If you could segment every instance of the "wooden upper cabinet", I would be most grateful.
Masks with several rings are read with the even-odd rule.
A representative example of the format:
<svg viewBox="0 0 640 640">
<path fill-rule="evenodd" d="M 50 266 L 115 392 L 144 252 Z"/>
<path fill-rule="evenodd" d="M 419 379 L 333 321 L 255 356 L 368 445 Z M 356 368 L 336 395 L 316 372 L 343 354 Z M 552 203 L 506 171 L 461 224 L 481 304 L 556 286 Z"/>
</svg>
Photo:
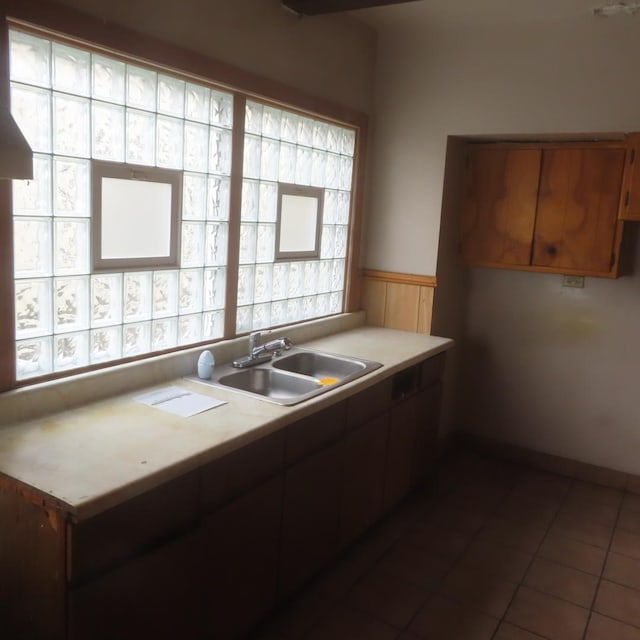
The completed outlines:
<svg viewBox="0 0 640 640">
<path fill-rule="evenodd" d="M 464 192 L 461 220 L 461 249 L 463 260 L 470 265 L 589 276 L 616 277 L 618 268 L 618 251 L 622 235 L 623 223 L 618 220 L 625 161 L 630 155 L 622 142 L 513 143 L 469 144 L 467 151 Z M 640 220 L 640 170 L 635 178 L 637 193 L 628 199 L 637 206 Z M 632 185 L 632 177 L 627 177 L 627 184 Z M 640 144 L 640 135 L 635 143 Z"/>
<path fill-rule="evenodd" d="M 562 272 L 575 270 L 603 274 L 610 272 L 616 261 L 615 241 L 617 234 L 617 216 L 625 157 L 625 150 L 621 148 L 556 148 L 544 150 L 533 248 L 532 264 L 537 266 L 552 267 Z"/>
<path fill-rule="evenodd" d="M 640 133 L 636 133 L 628 136 L 627 143 L 627 149 L 623 190 L 620 205 L 619 217 L 623 220 L 640 221 Z"/>
<path fill-rule="evenodd" d="M 461 246 L 463 258 L 468 264 L 481 264 L 528 265 L 530 261 L 541 159 L 541 149 L 520 149 L 497 145 L 483 146 L 469 146 L 466 160 L 464 197 L 461 226 Z"/>
</svg>

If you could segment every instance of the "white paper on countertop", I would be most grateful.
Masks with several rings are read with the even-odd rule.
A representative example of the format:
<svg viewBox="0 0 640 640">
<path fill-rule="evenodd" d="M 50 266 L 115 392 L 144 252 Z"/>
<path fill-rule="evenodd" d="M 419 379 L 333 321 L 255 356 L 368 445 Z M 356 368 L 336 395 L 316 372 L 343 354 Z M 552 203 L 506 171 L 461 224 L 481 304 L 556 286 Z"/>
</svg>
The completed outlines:
<svg viewBox="0 0 640 640">
<path fill-rule="evenodd" d="M 158 390 L 134 397 L 133 400 L 146 405 L 183 417 L 189 417 L 219 406 L 226 402 L 217 400 L 205 395 L 194 393 L 182 388 L 175 386 L 170 386 Z"/>
</svg>

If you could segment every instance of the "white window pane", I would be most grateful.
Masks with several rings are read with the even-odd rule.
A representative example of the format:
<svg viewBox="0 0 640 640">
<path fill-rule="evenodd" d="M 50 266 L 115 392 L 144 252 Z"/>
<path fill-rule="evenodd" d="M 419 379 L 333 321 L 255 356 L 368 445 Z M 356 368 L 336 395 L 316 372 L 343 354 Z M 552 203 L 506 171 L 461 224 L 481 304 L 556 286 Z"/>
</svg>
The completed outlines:
<svg viewBox="0 0 640 640">
<path fill-rule="evenodd" d="M 347 251 L 347 245 L 348 227 L 341 225 L 337 225 L 335 228 L 335 258 L 342 258 L 346 257 Z"/>
<path fill-rule="evenodd" d="M 245 333 L 250 332 L 253 328 L 252 322 L 253 316 L 253 310 L 251 306 L 244 307 L 237 307 L 236 324 L 236 333 Z"/>
<path fill-rule="evenodd" d="M 281 300 L 286 298 L 288 293 L 289 273 L 289 263 L 277 263 L 273 265 L 272 292 L 272 300 Z"/>
<path fill-rule="evenodd" d="M 327 150 L 328 138 L 328 129 L 329 125 L 326 123 L 318 121 L 314 122 L 313 143 L 313 147 L 317 149 L 323 150 Z"/>
<path fill-rule="evenodd" d="M 332 275 L 331 284 L 331 290 L 335 292 L 340 290 L 344 287 L 345 264 L 345 260 L 334 260 L 333 263 Z"/>
<path fill-rule="evenodd" d="M 178 345 L 178 319 L 174 317 L 165 319 L 153 320 L 151 328 L 151 350 L 156 351 L 173 348 Z"/>
<path fill-rule="evenodd" d="M 256 260 L 256 235 L 257 229 L 255 224 L 241 224 L 240 231 L 240 241 L 239 260 L 240 264 L 253 264 Z"/>
<path fill-rule="evenodd" d="M 259 183 L 251 180 L 243 180 L 242 191 L 241 219 L 246 222 L 255 221 L 258 219 L 259 194 Z"/>
<path fill-rule="evenodd" d="M 274 224 L 259 224 L 258 227 L 257 237 L 256 260 L 258 262 L 273 262 L 275 255 L 275 242 L 276 228 Z"/>
<path fill-rule="evenodd" d="M 175 169 L 182 169 L 183 165 L 183 138 L 184 130 L 182 121 L 175 118 L 171 118 L 162 116 L 158 116 L 157 121 L 157 147 L 156 151 L 157 165 L 163 167 Z"/>
<path fill-rule="evenodd" d="M 233 123 L 233 96 L 227 93 L 213 90 L 211 92 L 211 101 L 210 122 L 214 125 L 225 128 L 231 128 Z"/>
<path fill-rule="evenodd" d="M 85 99 L 72 97 L 60 94 L 53 94 L 53 148 L 55 154 L 85 157 L 90 157 L 90 135 L 89 124 L 90 120 L 89 109 L 89 100 Z"/>
<path fill-rule="evenodd" d="M 86 217 L 90 216 L 89 169 L 90 162 L 86 160 L 55 157 L 54 162 L 54 172 L 53 176 L 54 186 L 54 214 L 58 216 L 79 217 Z"/>
<path fill-rule="evenodd" d="M 37 280 L 16 280 L 15 285 L 15 311 L 16 321 L 15 326 L 17 339 L 27 338 L 37 336 L 43 336 L 52 332 L 52 295 L 50 279 L 39 279 Z"/>
<path fill-rule="evenodd" d="M 204 125 L 186 122 L 184 130 L 184 168 L 189 171 L 206 172 L 208 168 L 208 142 L 209 128 Z"/>
<path fill-rule="evenodd" d="M 124 301 L 123 317 L 125 322 L 133 322 L 150 319 L 151 315 L 152 301 L 152 272 L 135 272 L 124 274 L 123 284 L 124 292 L 123 303 Z"/>
<path fill-rule="evenodd" d="M 101 253 L 101 259 L 143 258 L 150 257 L 168 257 L 171 251 L 171 208 L 172 188 L 171 184 L 158 182 L 102 177 Z"/>
<path fill-rule="evenodd" d="M 290 112 L 283 111 L 281 121 L 281 140 L 288 142 L 295 143 L 297 142 L 298 134 L 298 126 L 300 118 L 299 116 Z"/>
<path fill-rule="evenodd" d="M 51 87 L 50 73 L 51 45 L 49 41 L 31 36 L 27 34 L 11 30 L 9 34 L 10 39 L 11 79 L 44 87 Z"/>
<path fill-rule="evenodd" d="M 333 125 L 329 125 L 328 128 L 327 144 L 327 148 L 330 152 L 339 154 L 342 150 L 342 128 Z"/>
<path fill-rule="evenodd" d="M 246 135 L 244 142 L 243 167 L 243 176 L 246 178 L 256 179 L 260 177 L 261 155 L 261 139 L 256 136 Z"/>
<path fill-rule="evenodd" d="M 33 162 L 33 169 L 34 177 L 30 180 L 14 180 L 12 184 L 13 188 L 13 211 L 15 215 L 36 215 L 47 216 L 51 215 L 51 156 L 44 156 L 34 155 Z"/>
<path fill-rule="evenodd" d="M 238 305 L 248 305 L 253 303 L 254 293 L 254 267 L 250 265 L 243 265 L 239 267 L 238 282 L 238 298 L 237 296 Z"/>
<path fill-rule="evenodd" d="M 53 347 L 54 357 L 54 371 L 62 371 L 87 366 L 89 363 L 89 332 L 82 332 L 80 333 L 66 334 L 54 336 L 54 343 Z"/>
<path fill-rule="evenodd" d="M 340 189 L 347 190 L 351 190 L 352 174 L 352 169 L 353 165 L 352 158 L 345 156 L 340 156 L 340 171 L 339 173 Z"/>
<path fill-rule="evenodd" d="M 203 294 L 203 270 L 199 269 L 180 270 L 179 287 L 179 310 L 180 314 L 192 314 L 202 310 Z"/>
<path fill-rule="evenodd" d="M 122 353 L 123 357 L 133 356 L 150 352 L 151 340 L 151 322 L 141 322 L 143 323 L 130 324 L 124 325 L 122 332 Z"/>
<path fill-rule="evenodd" d="M 181 267 L 200 267 L 204 265 L 205 233 L 205 227 L 204 223 L 192 222 L 184 222 L 182 225 Z"/>
<path fill-rule="evenodd" d="M 33 218 L 19 217 L 14 222 L 14 266 L 16 278 L 22 278 L 50 276 L 52 272 L 52 259 L 51 218 Z"/>
<path fill-rule="evenodd" d="M 165 317 L 177 315 L 178 311 L 178 271 L 173 270 L 169 271 L 156 271 L 153 275 L 153 318 Z"/>
<path fill-rule="evenodd" d="M 178 321 L 178 341 L 179 345 L 186 345 L 201 341 L 202 339 L 202 319 L 201 314 L 194 314 L 196 315 L 181 316 Z"/>
<path fill-rule="evenodd" d="M 330 314 L 330 294 L 325 294 L 317 295 L 316 308 L 317 316 L 320 317 Z"/>
<path fill-rule="evenodd" d="M 303 292 L 303 278 L 304 276 L 303 263 L 299 262 L 292 262 L 289 266 L 288 293 L 288 297 L 292 298 L 295 297 L 302 296 Z"/>
<path fill-rule="evenodd" d="M 340 188 L 340 156 L 332 153 L 327 154 L 326 171 L 326 186 L 331 189 L 336 189 Z"/>
<path fill-rule="evenodd" d="M 17 379 L 19 380 L 48 374 L 52 372 L 52 337 L 48 337 L 18 341 L 16 344 L 16 371 Z"/>
<path fill-rule="evenodd" d="M 11 112 L 19 127 L 34 152 L 51 152 L 51 93 L 47 90 L 12 84 L 11 89 Z"/>
<path fill-rule="evenodd" d="M 89 95 L 90 91 L 90 77 L 91 73 L 90 58 L 90 54 L 84 51 L 54 42 L 52 46 L 53 72 L 53 88 L 58 90 L 76 94 L 77 95 Z"/>
<path fill-rule="evenodd" d="M 54 333 L 84 330 L 89 328 L 89 276 L 84 277 L 54 278 Z"/>
<path fill-rule="evenodd" d="M 203 308 L 206 310 L 220 310 L 224 308 L 225 304 L 225 277 L 226 279 L 225 269 L 220 268 L 218 269 L 205 269 L 204 274 L 204 291 Z"/>
<path fill-rule="evenodd" d="M 254 330 L 265 329 L 271 326 L 271 303 L 265 303 L 263 304 L 257 304 L 253 306 L 252 323 L 252 329 Z"/>
<path fill-rule="evenodd" d="M 282 111 L 268 106 L 264 106 L 262 125 L 262 135 L 274 139 L 279 140 L 281 127 Z"/>
<path fill-rule="evenodd" d="M 123 104 L 125 100 L 125 64 L 115 60 L 94 54 L 92 57 L 92 97 L 114 103 Z"/>
<path fill-rule="evenodd" d="M 345 225 L 349 223 L 351 194 L 346 191 L 339 191 L 337 194 L 337 205 L 335 215 L 335 223 Z"/>
<path fill-rule="evenodd" d="M 324 187 L 326 174 L 326 153 L 323 151 L 315 150 L 312 152 L 311 169 L 311 186 Z"/>
<path fill-rule="evenodd" d="M 272 288 L 273 264 L 261 264 L 256 265 L 255 276 L 255 283 L 254 298 L 255 302 L 264 302 L 271 301 L 272 297 Z"/>
<path fill-rule="evenodd" d="M 222 266 L 226 265 L 228 237 L 228 223 L 212 223 L 206 225 L 205 238 L 205 266 Z"/>
<path fill-rule="evenodd" d="M 97 102 L 92 102 L 92 157 L 112 161 L 123 162 L 125 154 L 125 112 L 123 107 Z"/>
<path fill-rule="evenodd" d="M 275 222 L 277 218 L 277 203 L 278 189 L 276 184 L 267 182 L 261 182 L 259 188 L 258 220 L 261 222 Z"/>
<path fill-rule="evenodd" d="M 279 169 L 279 182 L 294 183 L 296 175 L 296 158 L 297 152 L 295 144 L 283 143 L 280 146 Z"/>
<path fill-rule="evenodd" d="M 157 108 L 158 112 L 178 117 L 184 117 L 185 97 L 185 82 L 173 77 L 162 75 L 158 75 L 158 104 Z"/>
<path fill-rule="evenodd" d="M 224 334 L 224 311 L 213 311 L 209 312 L 202 313 L 202 339 L 205 340 L 222 338 Z"/>
<path fill-rule="evenodd" d="M 209 142 L 209 172 L 218 175 L 223 175 L 227 176 L 230 174 L 231 162 L 231 131 L 213 127 L 210 129 Z"/>
<path fill-rule="evenodd" d="M 341 154 L 348 156 L 353 156 L 355 151 L 355 143 L 356 135 L 354 130 L 348 129 L 342 129 L 342 143 Z"/>
<path fill-rule="evenodd" d="M 127 162 L 132 163 L 150 165 L 155 165 L 156 115 L 135 110 L 128 109 L 126 120 L 126 156 Z"/>
<path fill-rule="evenodd" d="M 308 296 L 318 292 L 319 268 L 319 263 L 316 261 L 304 262 L 304 283 L 303 292 L 305 296 Z"/>
<path fill-rule="evenodd" d="M 313 146 L 314 121 L 309 118 L 300 116 L 298 124 L 298 129 L 297 144 L 309 147 Z"/>
<path fill-rule="evenodd" d="M 339 291 L 331 293 L 330 298 L 329 313 L 336 314 L 334 313 L 339 313 L 342 311 L 343 293 L 342 291 Z"/>
<path fill-rule="evenodd" d="M 230 192 L 230 182 L 228 177 L 210 176 L 208 180 L 207 219 L 212 220 L 229 220 Z"/>
<path fill-rule="evenodd" d="M 286 322 L 290 323 L 299 321 L 303 319 L 302 298 L 296 298 L 287 300 L 286 313 Z"/>
<path fill-rule="evenodd" d="M 302 185 L 311 185 L 312 163 L 312 152 L 310 148 L 298 146 L 296 154 L 296 174 L 295 183 Z"/>
<path fill-rule="evenodd" d="M 187 83 L 186 90 L 185 117 L 190 120 L 205 123 L 209 123 L 210 104 L 210 92 L 209 88 L 199 85 Z"/>
<path fill-rule="evenodd" d="M 316 309 L 316 296 L 307 296 L 302 299 L 302 315 L 303 319 L 309 319 L 315 317 L 317 312 Z"/>
<path fill-rule="evenodd" d="M 114 325 L 122 323 L 122 307 L 123 291 L 122 287 L 123 279 L 122 274 L 110 274 L 106 275 L 93 276 L 91 280 L 91 327 L 100 327 Z"/>
<path fill-rule="evenodd" d="M 90 362 L 93 364 L 118 359 L 122 357 L 122 326 L 114 326 L 112 327 L 96 329 L 91 331 L 90 346 Z"/>
<path fill-rule="evenodd" d="M 332 225 L 323 225 L 322 229 L 320 258 L 325 259 L 333 258 L 335 255 L 335 227 Z"/>
<path fill-rule="evenodd" d="M 331 291 L 333 268 L 333 260 L 321 260 L 319 264 L 318 283 L 318 292 L 322 293 Z"/>
<path fill-rule="evenodd" d="M 263 113 L 263 105 L 248 100 L 245 109 L 245 132 L 253 134 L 260 135 L 262 131 Z"/>
<path fill-rule="evenodd" d="M 156 106 L 157 82 L 157 74 L 151 71 L 129 65 L 127 65 L 127 90 L 126 101 L 127 105 L 151 111 L 155 110 Z"/>
<path fill-rule="evenodd" d="M 203 174 L 191 174 L 185 173 L 183 177 L 183 197 L 182 216 L 184 220 L 204 220 L 206 215 L 207 205 L 207 176 Z"/>
<path fill-rule="evenodd" d="M 277 181 L 279 168 L 279 163 L 280 145 L 278 141 L 272 140 L 267 138 L 263 138 L 261 143 L 260 172 L 260 177 L 264 180 Z"/>
<path fill-rule="evenodd" d="M 271 308 L 271 320 L 272 326 L 276 326 L 281 325 L 286 323 L 287 319 L 287 300 L 280 300 L 272 303 Z"/>
</svg>

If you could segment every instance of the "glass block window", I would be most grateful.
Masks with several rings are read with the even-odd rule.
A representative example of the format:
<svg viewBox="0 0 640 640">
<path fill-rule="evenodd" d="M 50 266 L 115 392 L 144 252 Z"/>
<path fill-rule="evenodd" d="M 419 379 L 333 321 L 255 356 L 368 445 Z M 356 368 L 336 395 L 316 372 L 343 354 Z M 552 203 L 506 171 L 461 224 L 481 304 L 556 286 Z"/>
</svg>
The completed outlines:
<svg viewBox="0 0 640 640">
<path fill-rule="evenodd" d="M 10 32 L 11 111 L 34 151 L 34 180 L 13 182 L 17 379 L 19 380 L 222 337 L 224 324 L 233 95 L 115 59 L 14 30 Z M 182 173 L 181 257 L 178 269 L 91 274 L 90 257 L 91 220 L 90 193 L 92 159 L 176 169 Z"/>
<path fill-rule="evenodd" d="M 253 101 L 246 101 L 244 156 L 236 330 L 241 333 L 342 312 L 348 239 L 355 134 L 354 130 Z M 276 222 L 279 183 L 318 187 L 324 190 L 324 205 L 319 259 L 275 262 Z"/>
</svg>

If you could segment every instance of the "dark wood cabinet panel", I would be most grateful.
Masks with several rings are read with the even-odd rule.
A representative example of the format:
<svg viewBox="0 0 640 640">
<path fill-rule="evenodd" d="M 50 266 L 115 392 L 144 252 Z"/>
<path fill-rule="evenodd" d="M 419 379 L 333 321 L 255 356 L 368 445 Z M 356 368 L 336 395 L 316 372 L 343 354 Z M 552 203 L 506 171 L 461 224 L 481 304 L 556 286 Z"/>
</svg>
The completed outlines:
<svg viewBox="0 0 640 640">
<path fill-rule="evenodd" d="M 466 163 L 464 196 L 461 221 L 461 250 L 463 259 L 470 264 L 495 263 L 517 265 L 529 265 L 536 210 L 537 192 L 542 152 L 538 149 L 519 149 L 500 146 L 469 146 Z"/>
<path fill-rule="evenodd" d="M 93 574 L 102 571 L 139 553 L 149 546 L 193 526 L 198 514 L 198 473 L 190 473 L 78 524 L 70 525 L 68 550 L 69 558 L 69 580 L 73 583 L 85 580 Z"/>
<path fill-rule="evenodd" d="M 348 399 L 347 404 L 347 428 L 349 429 L 357 427 L 389 410 L 392 404 L 392 394 L 393 378 L 388 378 L 364 390 Z"/>
<path fill-rule="evenodd" d="M 607 273 L 613 267 L 619 202 L 625 155 L 623 148 L 557 148 L 544 150 L 533 249 L 532 265 L 550 267 L 560 270 L 576 270 L 591 272 Z"/>
<path fill-rule="evenodd" d="M 342 482 L 343 458 L 343 443 L 337 443 L 318 452 L 288 469 L 285 475 L 285 484 L 281 546 L 279 596 L 286 596 L 301 585 L 327 562 L 336 551 L 338 546 L 338 523 Z"/>
<path fill-rule="evenodd" d="M 620 205 L 619 215 L 620 219 L 625 220 L 637 221 L 640 220 L 640 132 L 627 136 L 627 143 L 623 189 Z"/>
<path fill-rule="evenodd" d="M 342 438 L 345 428 L 347 402 L 343 401 L 329 407 L 289 425 L 286 430 L 285 464 L 289 465 L 326 446 Z"/>
<path fill-rule="evenodd" d="M 208 518 L 199 531 L 195 552 L 198 558 L 200 575 L 198 581 L 202 586 L 205 617 L 203 637 L 228 639 L 237 637 L 248 630 L 273 607 L 275 601 L 278 558 L 278 545 L 282 511 L 283 479 L 281 475 L 241 497 Z"/>
<path fill-rule="evenodd" d="M 193 552 L 196 539 L 192 536 L 184 536 L 176 541 L 162 546 L 93 581 L 71 591 L 69 597 L 69 637 L 73 640 L 136 640 L 143 638 L 173 639 L 200 637 L 203 622 L 200 585 L 197 581 L 197 559 Z"/>
<path fill-rule="evenodd" d="M 340 546 L 346 546 L 373 524 L 381 514 L 383 509 L 383 496 L 389 422 L 389 414 L 385 413 L 348 434 L 345 440 L 344 465 L 344 481 L 341 505 L 339 536 Z"/>
<path fill-rule="evenodd" d="M 416 441 L 413 464 L 413 476 L 416 483 L 423 481 L 433 471 L 438 453 L 437 448 L 441 405 L 442 383 L 438 381 L 418 393 L 416 400 L 416 420 L 417 426 Z"/>
</svg>

